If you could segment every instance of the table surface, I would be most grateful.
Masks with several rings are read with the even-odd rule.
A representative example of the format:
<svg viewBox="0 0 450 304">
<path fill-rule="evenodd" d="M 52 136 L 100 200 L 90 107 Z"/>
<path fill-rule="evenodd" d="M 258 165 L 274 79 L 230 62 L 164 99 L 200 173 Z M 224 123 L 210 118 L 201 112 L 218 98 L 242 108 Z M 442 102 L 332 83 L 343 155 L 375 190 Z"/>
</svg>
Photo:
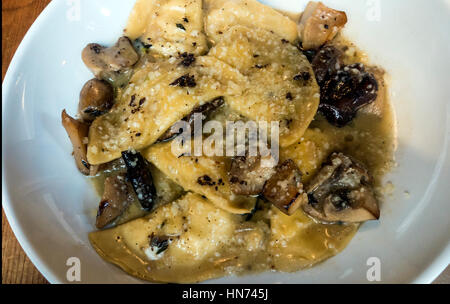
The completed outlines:
<svg viewBox="0 0 450 304">
<path fill-rule="evenodd" d="M 16 50 L 28 29 L 40 13 L 51 0 L 2 0 L 2 7 L 2 79 L 3 80 L 10 62 Z M 34 266 L 28 258 L 20 246 L 13 233 L 2 209 L 2 283 L 11 284 L 47 284 L 47 281 Z M 450 266 L 449 266 L 434 283 L 450 283 Z"/>
</svg>

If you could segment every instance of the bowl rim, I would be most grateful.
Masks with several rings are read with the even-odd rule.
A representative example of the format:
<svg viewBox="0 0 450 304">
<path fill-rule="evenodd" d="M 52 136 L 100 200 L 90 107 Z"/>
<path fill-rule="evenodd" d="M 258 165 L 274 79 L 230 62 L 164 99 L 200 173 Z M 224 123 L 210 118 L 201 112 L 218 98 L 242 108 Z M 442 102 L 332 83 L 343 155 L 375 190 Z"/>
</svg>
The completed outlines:
<svg viewBox="0 0 450 304">
<path fill-rule="evenodd" d="M 29 241 L 27 236 L 24 234 L 21 223 L 16 220 L 14 208 L 11 203 L 11 200 L 7 185 L 6 186 L 7 175 L 5 171 L 5 159 L 3 155 L 4 152 L 2 148 L 2 207 L 8 222 L 17 240 L 29 259 L 42 275 L 52 284 L 59 284 L 64 282 L 59 280 L 55 273 L 51 270 L 49 266 L 42 262 L 36 251 Z M 31 39 L 36 33 L 41 24 L 51 15 L 56 8 L 58 1 L 51 1 L 39 15 L 28 30 L 18 47 L 10 63 L 2 83 L 2 135 L 5 130 L 4 121 L 5 123 L 5 110 L 7 92 L 9 92 L 13 82 L 11 78 L 16 73 L 17 67 L 17 63 L 21 61 L 25 51 L 30 43 Z M 3 146 L 4 137 L 2 136 L 2 146 Z"/>
<path fill-rule="evenodd" d="M 65 283 L 40 257 L 35 248 L 31 244 L 28 237 L 23 231 L 23 227 L 19 220 L 16 220 L 16 215 L 8 189 L 6 182 L 7 176 L 5 169 L 5 158 L 3 157 L 4 151 L 2 147 L 2 206 L 10 226 L 17 240 L 29 259 L 42 275 L 52 284 L 61 284 Z M 32 38 L 36 33 L 41 24 L 54 13 L 62 1 L 51 1 L 44 9 L 32 24 L 19 45 L 10 63 L 2 83 L 2 110 L 5 109 L 7 92 L 9 92 L 13 84 L 12 75 L 15 75 L 17 70 L 17 63 L 21 61 L 24 55 L 25 51 L 28 47 Z M 442 244 L 442 249 L 434 257 L 430 257 L 428 263 L 424 264 L 422 268 L 415 277 L 409 279 L 406 283 L 419 284 L 428 284 L 433 282 L 444 270 L 449 265 L 450 253 L 450 243 Z M 5 111 L 2 111 L 2 135 L 3 135 L 5 128 L 4 124 L 5 120 Z M 2 136 L 2 145 L 4 140 Z M 444 158 L 449 155 L 443 155 Z"/>
</svg>

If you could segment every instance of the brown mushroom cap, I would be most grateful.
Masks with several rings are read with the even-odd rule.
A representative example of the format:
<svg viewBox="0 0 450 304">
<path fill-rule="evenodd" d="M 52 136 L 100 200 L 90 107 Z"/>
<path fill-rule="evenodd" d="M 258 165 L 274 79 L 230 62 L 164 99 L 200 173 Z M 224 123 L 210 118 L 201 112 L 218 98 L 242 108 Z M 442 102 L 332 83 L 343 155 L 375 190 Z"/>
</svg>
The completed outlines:
<svg viewBox="0 0 450 304">
<path fill-rule="evenodd" d="M 372 180 L 367 170 L 362 164 L 351 158 L 341 153 L 334 153 L 329 157 L 329 162 L 325 164 L 321 170 L 311 182 L 307 189 L 308 197 L 309 201 L 302 203 L 303 210 L 312 217 L 322 222 L 330 223 L 339 222 L 361 222 L 378 219 L 380 215 L 379 206 L 372 189 Z"/>
<path fill-rule="evenodd" d="M 96 79 L 91 79 L 84 85 L 82 89 L 80 94 L 79 109 L 79 113 L 81 117 L 84 121 L 89 122 L 108 111 L 112 107 L 113 103 L 114 95 L 114 90 L 107 82 Z"/>
<path fill-rule="evenodd" d="M 86 66 L 92 71 L 96 78 L 102 79 L 102 72 L 116 72 L 131 67 L 139 60 L 139 56 L 128 37 L 121 37 L 114 46 L 107 48 L 96 43 L 89 44 L 82 50 L 82 59 Z"/>
</svg>

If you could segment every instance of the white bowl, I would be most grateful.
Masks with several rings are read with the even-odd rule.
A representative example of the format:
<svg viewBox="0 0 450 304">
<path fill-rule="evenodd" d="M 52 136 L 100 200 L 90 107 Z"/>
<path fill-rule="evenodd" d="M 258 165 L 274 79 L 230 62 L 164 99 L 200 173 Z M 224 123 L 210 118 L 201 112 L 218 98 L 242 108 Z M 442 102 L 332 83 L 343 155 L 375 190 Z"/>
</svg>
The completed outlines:
<svg viewBox="0 0 450 304">
<path fill-rule="evenodd" d="M 329 0 L 324 2 L 334 8 L 346 10 L 350 19 L 345 31 L 346 35 L 367 51 L 372 61 L 386 68 L 392 78 L 390 92 L 397 114 L 399 146 L 396 155 L 398 165 L 386 179 L 393 182 L 395 190 L 382 206 L 381 221 L 364 224 L 350 244 L 341 254 L 311 269 L 291 274 L 279 273 L 266 273 L 244 277 L 228 277 L 211 281 L 223 283 L 331 283 L 368 282 L 366 275 L 369 268 L 366 261 L 372 256 L 381 260 L 381 283 L 402 283 L 406 282 L 429 283 L 449 264 L 450 258 L 450 169 L 450 161 L 448 151 L 450 124 L 450 0 L 425 1 L 419 0 L 376 1 Z M 81 283 L 130 283 L 141 282 L 100 258 L 90 246 L 86 235 L 94 229 L 94 210 L 99 201 L 87 179 L 77 172 L 71 154 L 71 145 L 60 122 L 60 111 L 65 108 L 72 114 L 76 111 L 79 92 L 84 82 L 92 77 L 81 61 L 81 50 L 89 42 L 112 44 L 121 34 L 134 0 L 62 1 L 53 0 L 31 28 L 17 51 L 3 83 L 2 116 L 3 207 L 15 234 L 30 259 L 51 283 L 66 283 L 67 262 L 68 257 L 78 257 L 81 262 Z M 262 1 L 278 8 L 298 12 L 304 8 L 307 1 L 298 0 L 286 1 Z"/>
</svg>

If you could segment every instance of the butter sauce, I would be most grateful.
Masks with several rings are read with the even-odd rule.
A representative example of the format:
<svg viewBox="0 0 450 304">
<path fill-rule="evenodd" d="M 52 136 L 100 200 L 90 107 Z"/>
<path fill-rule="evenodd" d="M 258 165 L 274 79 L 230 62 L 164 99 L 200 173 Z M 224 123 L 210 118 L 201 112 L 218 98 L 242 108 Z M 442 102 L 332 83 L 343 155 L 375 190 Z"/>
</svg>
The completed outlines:
<svg viewBox="0 0 450 304">
<path fill-rule="evenodd" d="M 153 169 L 154 174 L 168 185 L 161 200 L 161 207 L 147 216 L 109 230 L 90 233 L 90 239 L 94 247 L 103 258 L 118 265 L 129 273 L 142 279 L 164 282 L 195 282 L 232 274 L 242 275 L 270 270 L 291 272 L 310 267 L 335 255 L 344 249 L 358 230 L 360 224 L 321 224 L 310 218 L 300 209 L 291 217 L 264 203 L 260 203 L 257 211 L 248 221 L 245 216 L 226 214 L 222 211 L 216 211 L 227 220 L 230 226 L 229 239 L 224 240 L 211 252 L 205 253 L 205 257 L 198 260 L 194 266 L 189 264 L 191 260 L 182 261 L 183 256 L 170 248 L 161 259 L 152 261 L 142 254 L 147 242 L 148 233 L 153 230 L 170 231 L 171 227 L 177 231 L 183 226 L 175 216 L 168 218 L 168 222 L 161 216 L 161 212 L 173 212 L 172 206 L 184 206 L 183 213 L 187 220 L 198 219 L 199 214 L 193 214 L 189 209 L 192 202 L 183 197 L 179 203 L 170 203 L 185 192 L 161 173 Z M 346 64 L 360 62 L 366 64 L 374 74 L 380 86 L 377 101 L 359 111 L 353 122 L 342 128 L 332 127 L 321 114 L 317 114 L 301 141 L 281 150 L 281 159 L 294 159 L 303 174 L 303 182 L 308 183 L 331 152 L 340 151 L 352 156 L 365 164 L 374 178 L 378 196 L 382 198 L 383 177 L 394 166 L 394 153 L 396 146 L 396 128 L 394 111 L 389 99 L 385 73 L 377 67 L 370 67 L 367 56 L 339 34 L 331 43 L 344 51 Z M 146 214 L 136 203 L 116 224 L 120 224 Z M 123 169 L 119 168 L 99 174 L 91 180 L 100 195 L 104 179 L 109 175 Z M 238 115 L 227 107 L 223 107 L 215 117 L 221 121 Z M 216 235 L 204 235 L 205 231 L 211 233 L 215 226 L 204 226 L 196 237 L 212 237 Z M 297 22 L 302 14 L 282 13 Z M 185 232 L 188 237 L 193 233 L 190 226 Z M 199 197 L 195 197 L 194 203 L 204 204 Z M 183 232 L 176 233 L 183 239 Z"/>
</svg>

